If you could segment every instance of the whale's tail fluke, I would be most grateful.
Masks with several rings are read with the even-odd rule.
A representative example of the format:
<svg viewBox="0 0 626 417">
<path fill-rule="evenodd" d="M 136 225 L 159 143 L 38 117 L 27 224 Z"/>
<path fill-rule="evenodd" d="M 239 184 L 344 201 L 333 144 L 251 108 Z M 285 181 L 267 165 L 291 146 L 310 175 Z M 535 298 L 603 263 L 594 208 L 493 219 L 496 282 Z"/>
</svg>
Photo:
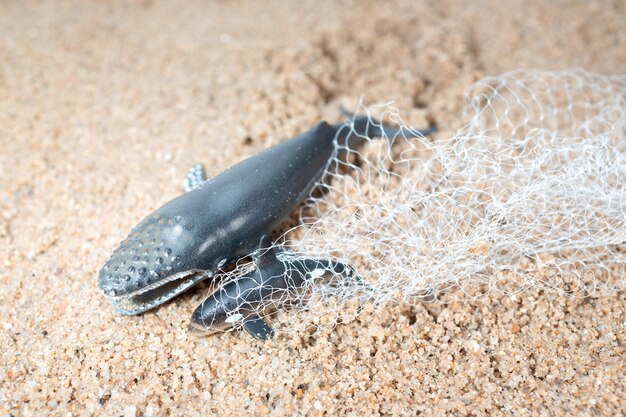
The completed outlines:
<svg viewBox="0 0 626 417">
<path fill-rule="evenodd" d="M 405 139 L 427 136 L 437 131 L 437 127 L 433 126 L 419 130 L 400 126 L 391 126 L 367 115 L 359 115 L 347 111 L 343 105 L 339 105 L 339 112 L 347 118 L 346 122 L 334 125 L 333 127 L 337 132 L 337 140 L 339 145 L 351 148 L 365 141 L 369 138 L 384 137 L 391 139 L 398 137 Z"/>
</svg>

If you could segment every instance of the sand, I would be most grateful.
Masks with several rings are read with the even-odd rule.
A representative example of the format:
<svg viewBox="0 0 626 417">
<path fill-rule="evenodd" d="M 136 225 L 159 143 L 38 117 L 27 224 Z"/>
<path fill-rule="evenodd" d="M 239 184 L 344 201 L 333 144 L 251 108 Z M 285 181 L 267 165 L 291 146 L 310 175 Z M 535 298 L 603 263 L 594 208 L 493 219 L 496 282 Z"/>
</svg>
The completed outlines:
<svg viewBox="0 0 626 417">
<path fill-rule="evenodd" d="M 623 1 L 529 1 L 351 2 L 146 2 L 1 2 L 0 17 L 0 416 L 386 415 L 623 415 L 626 409 L 625 292 L 601 298 L 573 299 L 536 289 L 512 298 L 493 294 L 472 303 L 442 303 L 390 306 L 377 315 L 313 334 L 286 334 L 264 343 L 239 333 L 193 338 L 185 330 L 191 312 L 206 293 L 196 290 L 140 317 L 119 317 L 96 288 L 96 274 L 110 253 L 140 219 L 179 192 L 185 172 L 194 162 L 203 162 L 212 176 L 248 155 L 306 129 L 322 119 L 338 122 L 337 105 L 354 103 L 362 96 L 367 104 L 394 100 L 404 119 L 415 126 L 435 121 L 444 134 L 459 127 L 464 88 L 480 77 L 522 67 L 553 69 L 576 67 L 608 73 L 626 73 L 626 11 Z"/>
</svg>

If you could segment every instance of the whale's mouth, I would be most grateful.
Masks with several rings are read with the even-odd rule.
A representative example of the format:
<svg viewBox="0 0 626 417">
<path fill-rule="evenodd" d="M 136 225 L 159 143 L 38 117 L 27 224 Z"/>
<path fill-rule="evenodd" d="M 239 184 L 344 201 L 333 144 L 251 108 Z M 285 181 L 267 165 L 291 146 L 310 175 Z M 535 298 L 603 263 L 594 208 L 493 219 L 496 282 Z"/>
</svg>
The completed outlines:
<svg viewBox="0 0 626 417">
<path fill-rule="evenodd" d="M 127 315 L 134 315 L 142 313 L 163 303 L 180 294 L 193 286 L 203 280 L 213 276 L 213 272 L 202 270 L 194 269 L 192 270 L 184 271 L 174 274 L 136 291 L 132 293 L 116 297 L 110 297 L 113 305 L 120 314 Z"/>
</svg>

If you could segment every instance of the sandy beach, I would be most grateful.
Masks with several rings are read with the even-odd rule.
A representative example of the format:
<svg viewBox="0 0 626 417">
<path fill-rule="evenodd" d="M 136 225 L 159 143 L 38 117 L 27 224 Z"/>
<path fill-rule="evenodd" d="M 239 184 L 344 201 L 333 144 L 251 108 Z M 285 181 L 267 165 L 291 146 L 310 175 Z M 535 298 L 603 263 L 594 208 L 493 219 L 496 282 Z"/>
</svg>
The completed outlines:
<svg viewBox="0 0 626 417">
<path fill-rule="evenodd" d="M 342 121 L 337 106 L 356 104 L 361 97 L 366 104 L 394 101 L 405 121 L 417 127 L 435 123 L 449 137 L 462 123 L 464 90 L 477 79 L 519 68 L 577 68 L 610 74 L 626 74 L 626 7 L 623 2 L 553 1 L 439 1 L 348 2 L 148 1 L 132 2 L 1 2 L 0 11 L 0 416 L 175 416 L 298 415 L 515 416 L 624 415 L 626 408 L 626 293 L 622 290 L 603 297 L 569 298 L 551 291 L 529 290 L 513 297 L 493 293 L 468 303 L 452 302 L 390 305 L 377 314 L 314 333 L 281 334 L 266 343 L 240 333 L 193 338 L 187 331 L 188 318 L 207 292 L 200 287 L 144 315 L 128 317 L 118 315 L 96 286 L 98 271 L 114 248 L 144 216 L 181 192 L 182 179 L 190 166 L 202 161 L 211 177 L 251 154 L 308 129 L 321 120 Z"/>
</svg>

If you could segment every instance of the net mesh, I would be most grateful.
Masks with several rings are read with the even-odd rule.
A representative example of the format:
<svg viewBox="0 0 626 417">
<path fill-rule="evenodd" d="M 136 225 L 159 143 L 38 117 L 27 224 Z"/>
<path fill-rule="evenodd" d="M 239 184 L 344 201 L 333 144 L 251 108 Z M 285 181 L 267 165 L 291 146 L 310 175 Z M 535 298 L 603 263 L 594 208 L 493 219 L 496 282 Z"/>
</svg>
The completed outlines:
<svg viewBox="0 0 626 417">
<path fill-rule="evenodd" d="M 451 290 L 455 297 L 469 300 L 494 291 L 510 294 L 536 287 L 554 290 L 573 297 L 599 296 L 622 288 L 626 281 L 626 139 L 626 77 L 614 77 L 580 71 L 549 72 L 522 70 L 480 80 L 468 90 L 464 114 L 467 123 L 451 137 L 415 138 L 392 106 L 361 107 L 358 112 L 403 128 L 396 137 L 366 138 L 362 147 L 339 149 L 323 180 L 300 211 L 300 223 L 277 240 L 290 250 L 280 255 L 289 276 L 295 259 L 318 258 L 352 266 L 341 273 L 327 269 L 308 271 L 307 279 L 288 289 L 276 288 L 276 295 L 253 307 L 282 331 L 299 330 L 304 326 L 330 326 L 391 302 L 414 302 L 434 299 Z M 227 283 L 255 268 L 254 261 L 241 263 L 224 277 Z M 287 308 L 284 314 L 266 315 L 269 308 Z"/>
</svg>

